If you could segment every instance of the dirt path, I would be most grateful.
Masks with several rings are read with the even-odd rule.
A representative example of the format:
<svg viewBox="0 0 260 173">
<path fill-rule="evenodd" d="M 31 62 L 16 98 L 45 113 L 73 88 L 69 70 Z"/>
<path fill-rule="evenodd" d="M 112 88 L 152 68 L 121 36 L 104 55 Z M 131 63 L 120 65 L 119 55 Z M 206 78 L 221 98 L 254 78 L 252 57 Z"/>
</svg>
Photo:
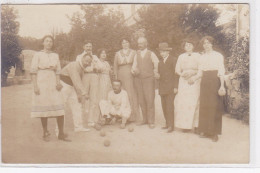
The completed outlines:
<svg viewBox="0 0 260 173">
<path fill-rule="evenodd" d="M 134 126 L 134 132 L 130 133 L 127 129 L 121 130 L 118 125 L 112 126 L 106 126 L 102 129 L 107 133 L 106 137 L 100 137 L 99 132 L 93 129 L 89 132 L 74 133 L 72 123 L 71 114 L 66 115 L 66 131 L 74 142 L 66 143 L 57 140 L 54 134 L 55 123 L 55 119 L 49 119 L 49 129 L 52 134 L 52 141 L 47 143 L 41 140 L 42 131 L 39 119 L 30 119 L 31 93 L 31 85 L 18 85 L 2 88 L 2 161 L 5 163 L 78 163 L 104 163 L 154 163 L 158 164 L 197 163 L 248 163 L 249 159 L 249 127 L 239 121 L 223 116 L 223 133 L 217 143 L 212 142 L 211 140 L 199 138 L 196 134 L 184 133 L 176 131 L 170 134 L 165 133 L 161 128 L 164 121 L 160 106 L 160 100 L 158 94 L 156 97 L 156 128 L 151 130 L 146 126 Z M 103 142 L 106 138 L 111 141 L 111 147 L 104 147 Z"/>
</svg>

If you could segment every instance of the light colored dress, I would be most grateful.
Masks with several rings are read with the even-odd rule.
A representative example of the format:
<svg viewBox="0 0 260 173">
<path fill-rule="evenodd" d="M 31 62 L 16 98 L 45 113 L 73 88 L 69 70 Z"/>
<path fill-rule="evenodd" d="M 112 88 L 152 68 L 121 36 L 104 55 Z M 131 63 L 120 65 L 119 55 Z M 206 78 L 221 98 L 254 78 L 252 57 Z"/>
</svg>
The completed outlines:
<svg viewBox="0 0 260 173">
<path fill-rule="evenodd" d="M 110 64 L 106 61 L 101 61 L 100 71 L 101 71 L 99 75 L 99 90 L 98 95 L 99 93 L 99 98 L 100 100 L 104 99 L 102 100 L 107 100 L 108 94 L 111 89 L 112 91 L 112 87 L 110 77 L 110 73 L 111 69 Z"/>
<path fill-rule="evenodd" d="M 39 88 L 41 94 L 37 95 L 33 92 L 32 99 L 32 104 L 31 117 L 52 117 L 61 116 L 65 115 L 63 97 L 62 98 L 62 93 L 56 89 L 56 75 L 60 73 L 61 68 L 58 54 L 54 53 L 47 53 L 43 51 L 42 51 L 35 53 L 35 54 L 32 60 L 31 67 L 31 73 L 37 75 L 37 84 Z"/>
<path fill-rule="evenodd" d="M 194 127 L 198 127 L 199 106 L 200 84 L 200 79 L 196 80 L 194 84 L 190 85 L 187 80 L 180 76 L 179 80 L 178 91 L 178 92 L 175 98 L 174 104 L 175 109 L 174 111 L 175 117 L 174 119 L 175 127 L 183 129 L 191 129 Z M 190 54 L 186 53 L 182 53 L 178 58 L 176 65 L 176 69 L 175 69 L 177 74 L 181 74 L 183 72 L 191 70 L 198 70 L 199 67 L 200 55 L 199 53 L 192 53 Z"/>
<path fill-rule="evenodd" d="M 129 121 L 135 121 L 139 119 L 140 119 L 140 112 L 139 107 L 137 94 L 136 90 L 134 86 L 134 78 L 131 72 L 132 65 L 134 60 L 134 57 L 136 53 L 134 50 L 129 49 L 128 51 L 121 50 L 116 53 L 114 61 L 114 72 L 117 78 L 117 79 L 121 80 L 122 84 L 122 88 L 127 92 L 129 99 L 132 111 Z"/>
</svg>

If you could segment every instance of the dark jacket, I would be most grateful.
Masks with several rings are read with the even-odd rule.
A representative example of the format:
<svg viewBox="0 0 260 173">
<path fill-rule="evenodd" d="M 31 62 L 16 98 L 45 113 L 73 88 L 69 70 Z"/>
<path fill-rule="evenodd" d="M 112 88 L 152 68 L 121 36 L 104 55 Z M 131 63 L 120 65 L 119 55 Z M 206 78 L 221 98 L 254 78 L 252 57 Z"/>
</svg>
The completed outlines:
<svg viewBox="0 0 260 173">
<path fill-rule="evenodd" d="M 162 95 L 166 95 L 172 93 L 174 90 L 174 88 L 178 88 L 178 84 L 179 76 L 175 73 L 175 69 L 177 60 L 177 58 L 176 58 L 171 55 L 169 55 L 169 56 L 165 63 L 164 62 L 162 57 L 160 60 L 158 66 L 158 71 L 160 75 L 159 84 L 159 94 Z"/>
</svg>

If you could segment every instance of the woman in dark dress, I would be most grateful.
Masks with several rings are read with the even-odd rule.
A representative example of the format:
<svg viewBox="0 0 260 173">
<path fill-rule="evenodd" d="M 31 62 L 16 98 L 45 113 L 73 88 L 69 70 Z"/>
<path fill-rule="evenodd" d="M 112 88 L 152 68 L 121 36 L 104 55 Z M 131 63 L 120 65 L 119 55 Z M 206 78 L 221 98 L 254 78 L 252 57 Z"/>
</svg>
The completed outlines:
<svg viewBox="0 0 260 173">
<path fill-rule="evenodd" d="M 207 137 L 211 138 L 214 142 L 218 141 L 218 135 L 221 134 L 222 128 L 222 123 L 223 105 L 222 98 L 226 93 L 224 86 L 224 76 L 225 72 L 224 63 L 224 58 L 222 54 L 218 52 L 213 50 L 213 44 L 214 38 L 207 36 L 202 38 L 201 42 L 203 46 L 204 50 L 201 56 L 200 61 L 199 68 L 202 72 L 201 86 L 200 91 L 200 102 L 199 125 L 198 129 L 201 137 Z"/>
</svg>

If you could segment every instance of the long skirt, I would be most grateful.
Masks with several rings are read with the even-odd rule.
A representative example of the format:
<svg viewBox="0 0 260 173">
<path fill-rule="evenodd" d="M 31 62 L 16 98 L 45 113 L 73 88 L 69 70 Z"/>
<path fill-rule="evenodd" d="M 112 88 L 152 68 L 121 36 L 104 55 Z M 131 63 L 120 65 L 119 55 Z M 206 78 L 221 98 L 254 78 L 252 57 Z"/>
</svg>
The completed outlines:
<svg viewBox="0 0 260 173">
<path fill-rule="evenodd" d="M 198 130 L 209 135 L 214 135 L 221 134 L 222 130 L 222 122 L 223 106 L 223 102 L 222 97 L 218 95 L 218 91 L 220 87 L 220 80 L 218 76 L 217 77 L 218 72 L 216 71 L 203 71 L 203 76 L 201 81 L 200 98 L 200 102 L 199 121 L 199 125 Z"/>
<path fill-rule="evenodd" d="M 62 93 L 56 89 L 56 75 L 54 71 L 52 70 L 39 70 L 37 73 L 37 84 L 39 88 L 41 94 L 37 95 L 33 92 L 32 97 L 32 103 L 31 116 L 32 118 L 43 117 L 54 117 L 61 116 L 65 115 L 63 97 L 62 98 Z"/>
<path fill-rule="evenodd" d="M 99 101 L 102 100 L 107 100 L 108 98 L 107 99 L 109 91 L 112 90 L 111 80 L 109 74 L 105 74 L 101 73 L 100 75 L 99 73 L 99 93 L 98 91 L 99 97 Z"/>
<path fill-rule="evenodd" d="M 198 127 L 199 110 L 199 106 L 200 86 L 200 80 L 195 81 L 195 83 L 191 85 L 188 82 L 188 81 L 181 77 L 180 76 L 179 81 L 178 92 L 175 98 L 174 105 L 175 109 L 174 110 L 175 117 L 174 118 L 175 122 L 175 127 L 185 129 L 191 129 L 195 127 Z"/>
<path fill-rule="evenodd" d="M 120 65 L 118 71 L 118 79 L 121 80 L 122 84 L 122 88 L 127 92 L 129 99 L 129 100 L 131 107 L 132 112 L 130 117 L 128 120 L 133 122 L 139 119 L 140 119 L 140 111 L 138 101 L 137 92 L 134 86 L 134 78 L 132 74 L 131 73 L 131 65 Z"/>
</svg>

